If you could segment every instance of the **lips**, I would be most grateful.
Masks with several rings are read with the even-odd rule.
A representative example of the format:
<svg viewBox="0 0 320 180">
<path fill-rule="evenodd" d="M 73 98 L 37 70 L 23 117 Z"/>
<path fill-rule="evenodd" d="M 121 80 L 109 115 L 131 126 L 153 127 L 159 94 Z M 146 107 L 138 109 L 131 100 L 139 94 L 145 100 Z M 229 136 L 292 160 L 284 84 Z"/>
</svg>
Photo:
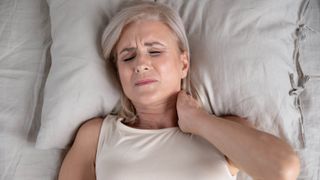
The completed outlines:
<svg viewBox="0 0 320 180">
<path fill-rule="evenodd" d="M 144 80 L 140 80 L 135 83 L 136 86 L 140 86 L 150 84 L 156 82 L 157 82 L 157 80 L 151 79 L 142 79 Z"/>
</svg>

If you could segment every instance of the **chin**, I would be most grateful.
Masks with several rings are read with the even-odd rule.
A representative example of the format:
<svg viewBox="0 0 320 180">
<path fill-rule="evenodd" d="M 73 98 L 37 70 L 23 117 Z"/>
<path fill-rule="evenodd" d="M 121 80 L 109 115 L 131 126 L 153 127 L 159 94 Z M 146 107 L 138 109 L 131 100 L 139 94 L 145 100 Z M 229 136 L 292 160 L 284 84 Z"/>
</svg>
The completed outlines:
<svg viewBox="0 0 320 180">
<path fill-rule="evenodd" d="M 154 94 L 148 94 L 150 95 L 145 94 L 137 96 L 135 97 L 137 98 L 132 99 L 132 102 L 135 104 L 137 104 L 145 106 L 155 105 L 156 104 L 167 103 L 173 100 L 173 98 L 176 102 L 177 93 L 173 93 L 175 94 L 164 95 Z"/>
<path fill-rule="evenodd" d="M 149 97 L 151 96 L 141 96 L 139 97 L 134 99 L 133 102 L 136 104 L 138 104 L 146 106 L 151 105 L 157 102 L 164 101 L 166 100 L 163 98 L 151 97 L 153 96 Z"/>
</svg>

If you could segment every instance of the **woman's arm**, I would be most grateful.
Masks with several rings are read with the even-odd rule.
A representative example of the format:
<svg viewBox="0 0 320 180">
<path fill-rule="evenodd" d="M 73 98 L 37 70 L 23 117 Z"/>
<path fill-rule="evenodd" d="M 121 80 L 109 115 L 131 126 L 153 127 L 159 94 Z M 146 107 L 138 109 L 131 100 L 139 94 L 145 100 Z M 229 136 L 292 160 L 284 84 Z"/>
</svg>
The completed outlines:
<svg viewBox="0 0 320 180">
<path fill-rule="evenodd" d="M 100 129 L 103 119 L 99 118 L 95 118 L 88 121 L 81 126 L 78 131 L 74 142 L 71 148 L 63 161 L 59 174 L 59 180 L 96 180 L 95 171 L 95 163 L 96 151 L 99 137 Z"/>
<path fill-rule="evenodd" d="M 232 116 L 227 117 L 229 120 L 209 114 L 199 106 L 195 100 L 183 92 L 180 92 L 177 103 L 177 108 L 179 119 L 179 127 L 185 132 L 196 134 L 208 140 L 232 161 L 235 165 L 237 167 L 245 172 L 255 179 L 289 180 L 297 178 L 300 166 L 298 157 L 290 146 L 286 143 L 273 135 L 257 130 L 254 128 L 237 123 L 244 120 L 238 117 Z"/>
</svg>

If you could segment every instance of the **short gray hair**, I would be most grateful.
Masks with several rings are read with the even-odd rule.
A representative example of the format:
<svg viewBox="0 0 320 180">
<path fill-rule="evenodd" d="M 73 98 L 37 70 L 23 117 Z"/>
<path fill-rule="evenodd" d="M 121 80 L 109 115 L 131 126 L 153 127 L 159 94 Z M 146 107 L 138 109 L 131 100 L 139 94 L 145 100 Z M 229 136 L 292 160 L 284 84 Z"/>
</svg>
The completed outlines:
<svg viewBox="0 0 320 180">
<path fill-rule="evenodd" d="M 120 103 L 114 111 L 119 116 L 124 118 L 126 122 L 131 123 L 135 122 L 136 116 L 136 112 L 135 108 L 129 99 L 125 95 L 122 89 L 117 68 L 117 58 L 115 50 L 116 45 L 125 26 L 131 23 L 135 22 L 139 20 L 156 20 L 162 22 L 168 26 L 176 36 L 178 41 L 178 45 L 181 52 L 186 52 L 190 64 L 190 51 L 188 41 L 185 30 L 184 25 L 178 13 L 169 7 L 165 5 L 159 3 L 153 2 L 135 2 L 135 4 L 132 4 L 124 8 L 116 14 L 114 16 L 110 21 L 108 25 L 103 32 L 101 41 L 102 49 L 103 56 L 107 62 L 107 66 L 108 70 L 112 71 L 113 77 L 116 81 L 121 90 L 120 97 Z M 181 89 L 186 90 L 186 92 L 190 94 L 202 105 L 202 103 L 198 93 L 191 81 L 190 73 L 188 72 L 187 76 L 182 80 L 181 85 Z"/>
</svg>

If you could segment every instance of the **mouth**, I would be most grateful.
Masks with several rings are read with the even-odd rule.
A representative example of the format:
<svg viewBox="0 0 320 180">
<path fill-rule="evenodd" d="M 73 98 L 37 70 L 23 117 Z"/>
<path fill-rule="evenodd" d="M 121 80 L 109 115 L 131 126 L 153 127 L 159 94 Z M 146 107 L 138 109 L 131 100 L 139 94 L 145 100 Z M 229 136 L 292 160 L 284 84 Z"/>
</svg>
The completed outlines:
<svg viewBox="0 0 320 180">
<path fill-rule="evenodd" d="M 151 79 L 142 79 L 144 80 L 140 80 L 135 83 L 135 86 L 141 86 L 149 84 L 156 82 L 157 82 L 157 80 Z"/>
</svg>

